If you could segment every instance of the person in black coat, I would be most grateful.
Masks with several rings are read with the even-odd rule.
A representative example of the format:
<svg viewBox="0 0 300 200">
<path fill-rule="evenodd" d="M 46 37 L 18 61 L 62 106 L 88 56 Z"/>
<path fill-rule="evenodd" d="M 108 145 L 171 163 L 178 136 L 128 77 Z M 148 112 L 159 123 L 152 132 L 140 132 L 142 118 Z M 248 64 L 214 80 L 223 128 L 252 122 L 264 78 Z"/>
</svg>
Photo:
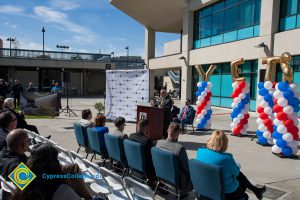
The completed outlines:
<svg viewBox="0 0 300 200">
<path fill-rule="evenodd" d="M 18 108 L 20 108 L 20 96 L 22 91 L 23 93 L 23 88 L 21 84 L 20 84 L 18 80 L 15 80 L 15 83 L 12 85 L 11 90 L 12 95 L 14 99 L 14 103 L 15 109 L 18 105 Z"/>
<path fill-rule="evenodd" d="M 2 97 L 6 98 L 7 91 L 7 87 L 4 82 L 3 79 L 0 79 L 0 96 L 4 96 Z"/>
<path fill-rule="evenodd" d="M 164 118 L 163 131 L 163 135 L 165 139 L 166 139 L 168 135 L 167 130 L 172 120 L 171 110 L 173 105 L 173 101 L 172 100 L 167 93 L 165 89 L 162 89 L 160 92 L 161 99 L 160 104 L 160 108 L 163 108 L 164 112 Z"/>
</svg>

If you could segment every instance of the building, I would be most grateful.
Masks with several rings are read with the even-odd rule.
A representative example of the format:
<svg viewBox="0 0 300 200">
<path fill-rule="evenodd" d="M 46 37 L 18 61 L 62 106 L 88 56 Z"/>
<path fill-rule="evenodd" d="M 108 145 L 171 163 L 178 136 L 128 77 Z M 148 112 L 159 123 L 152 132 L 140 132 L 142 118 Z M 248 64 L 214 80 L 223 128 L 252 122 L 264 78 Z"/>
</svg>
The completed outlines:
<svg viewBox="0 0 300 200">
<path fill-rule="evenodd" d="M 113 56 L 106 56 L 100 59 L 97 60 L 100 61 L 107 61 L 115 64 L 117 70 L 118 69 L 144 69 L 145 63 L 144 64 L 144 59 L 141 58 L 141 56 L 118 56 L 114 57 L 114 54 L 110 54 Z"/>
<path fill-rule="evenodd" d="M 250 108 L 253 112 L 256 107 L 257 83 L 265 77 L 259 75 L 266 68 L 262 63 L 262 57 L 280 56 L 284 52 L 289 52 L 293 55 L 291 65 L 294 71 L 294 81 L 300 84 L 300 0 L 190 0 L 129 0 L 125 2 L 121 0 L 110 0 L 110 3 L 145 26 L 145 62 L 150 70 L 150 89 L 154 88 L 155 76 L 166 70 L 180 70 L 181 99 L 192 98 L 195 102 L 196 83 L 200 80 L 194 66 L 201 64 L 205 70 L 212 64 L 218 66 L 210 80 L 213 84 L 212 105 L 230 108 L 232 100 L 230 96 L 232 92 L 232 82 L 230 68 L 230 61 L 243 57 L 245 61 L 241 68 L 241 73 L 251 85 L 251 97 Z M 164 57 L 155 57 L 155 32 L 181 33 L 181 39 L 167 43 L 164 47 Z M 278 66 L 277 73 L 277 81 L 281 81 L 281 70 Z"/>
</svg>

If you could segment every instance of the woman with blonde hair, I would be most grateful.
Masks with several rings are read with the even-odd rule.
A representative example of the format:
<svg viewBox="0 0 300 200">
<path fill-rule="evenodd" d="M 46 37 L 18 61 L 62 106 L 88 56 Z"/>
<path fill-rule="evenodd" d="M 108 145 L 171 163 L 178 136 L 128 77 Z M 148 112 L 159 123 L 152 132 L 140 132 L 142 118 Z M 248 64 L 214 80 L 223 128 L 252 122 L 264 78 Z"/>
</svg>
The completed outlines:
<svg viewBox="0 0 300 200">
<path fill-rule="evenodd" d="M 225 191 L 225 200 L 237 200 L 243 197 L 248 199 L 248 195 L 245 193 L 246 189 L 250 189 L 255 194 L 258 199 L 262 199 L 265 191 L 266 187 L 259 188 L 250 183 L 246 176 L 240 171 L 240 168 L 233 158 L 232 154 L 228 153 L 225 153 L 227 149 L 228 145 L 228 139 L 224 132 L 220 130 L 215 130 L 212 134 L 207 143 L 207 148 L 199 148 L 197 153 L 197 157 L 196 159 L 202 162 L 215 165 L 222 167 L 223 171 L 223 175 Z"/>
</svg>

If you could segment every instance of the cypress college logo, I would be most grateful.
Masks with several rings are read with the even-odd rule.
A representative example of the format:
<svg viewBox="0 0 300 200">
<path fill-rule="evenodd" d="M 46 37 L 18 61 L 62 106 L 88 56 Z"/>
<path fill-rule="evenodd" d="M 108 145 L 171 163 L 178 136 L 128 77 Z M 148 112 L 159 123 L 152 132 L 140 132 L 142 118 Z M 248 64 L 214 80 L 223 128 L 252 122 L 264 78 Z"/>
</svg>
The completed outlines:
<svg viewBox="0 0 300 200">
<path fill-rule="evenodd" d="M 21 190 L 24 190 L 36 177 L 36 175 L 22 162 L 9 174 L 8 178 Z"/>
</svg>

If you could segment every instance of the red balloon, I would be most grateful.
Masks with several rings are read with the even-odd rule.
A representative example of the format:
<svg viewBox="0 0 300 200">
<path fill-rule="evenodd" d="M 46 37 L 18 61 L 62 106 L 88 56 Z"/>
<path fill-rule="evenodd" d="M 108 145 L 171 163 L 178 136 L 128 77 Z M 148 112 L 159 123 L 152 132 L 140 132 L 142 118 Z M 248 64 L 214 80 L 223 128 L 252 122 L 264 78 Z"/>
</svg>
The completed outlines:
<svg viewBox="0 0 300 200">
<path fill-rule="evenodd" d="M 276 88 L 275 87 L 277 83 L 278 82 L 273 82 L 273 84 L 272 88 Z"/>
<path fill-rule="evenodd" d="M 237 127 L 233 130 L 233 134 L 235 135 L 239 135 L 241 130 Z"/>
<path fill-rule="evenodd" d="M 262 119 L 268 119 L 268 115 L 265 113 L 260 113 L 259 117 Z"/>
<path fill-rule="evenodd" d="M 244 87 L 245 89 L 246 83 L 245 81 L 244 81 L 242 81 L 238 83 L 238 87 L 242 90 Z"/>
<path fill-rule="evenodd" d="M 296 142 L 299 138 L 299 134 L 297 132 L 296 134 L 292 134 L 293 136 L 293 140 L 296 140 Z"/>
<path fill-rule="evenodd" d="M 233 91 L 231 95 L 232 98 L 236 98 L 238 95 L 237 89 Z"/>
<path fill-rule="evenodd" d="M 207 96 L 211 96 L 212 94 L 212 92 L 208 92 L 207 95 Z"/>
<path fill-rule="evenodd" d="M 258 108 L 257 106 L 257 111 L 258 113 L 262 113 L 264 110 L 264 108 L 260 106 Z"/>
<path fill-rule="evenodd" d="M 209 101 L 210 100 L 210 96 L 208 95 L 204 97 L 205 102 L 206 101 Z"/>
<path fill-rule="evenodd" d="M 272 121 L 270 119 L 267 119 L 263 120 L 264 125 L 268 127 L 271 126 L 272 126 Z"/>
<path fill-rule="evenodd" d="M 284 125 L 288 128 L 294 126 L 294 123 L 292 119 L 287 119 L 289 120 L 284 121 Z"/>
<path fill-rule="evenodd" d="M 277 104 L 273 107 L 274 112 L 276 113 L 283 112 L 283 107 L 282 107 Z"/>
<path fill-rule="evenodd" d="M 278 99 L 277 98 L 273 98 L 275 99 L 273 100 L 275 105 L 277 104 Z"/>
<path fill-rule="evenodd" d="M 294 135 L 294 134 L 298 134 L 299 130 L 297 127 L 298 126 L 293 126 L 288 128 L 287 127 L 287 131 Z"/>
<path fill-rule="evenodd" d="M 279 112 L 277 115 L 277 119 L 281 120 L 282 121 L 283 121 L 287 120 L 288 117 L 286 113 L 282 112 Z"/>
<path fill-rule="evenodd" d="M 248 113 L 244 114 L 244 118 L 247 119 L 251 118 L 250 117 L 250 115 L 251 114 Z"/>
</svg>

